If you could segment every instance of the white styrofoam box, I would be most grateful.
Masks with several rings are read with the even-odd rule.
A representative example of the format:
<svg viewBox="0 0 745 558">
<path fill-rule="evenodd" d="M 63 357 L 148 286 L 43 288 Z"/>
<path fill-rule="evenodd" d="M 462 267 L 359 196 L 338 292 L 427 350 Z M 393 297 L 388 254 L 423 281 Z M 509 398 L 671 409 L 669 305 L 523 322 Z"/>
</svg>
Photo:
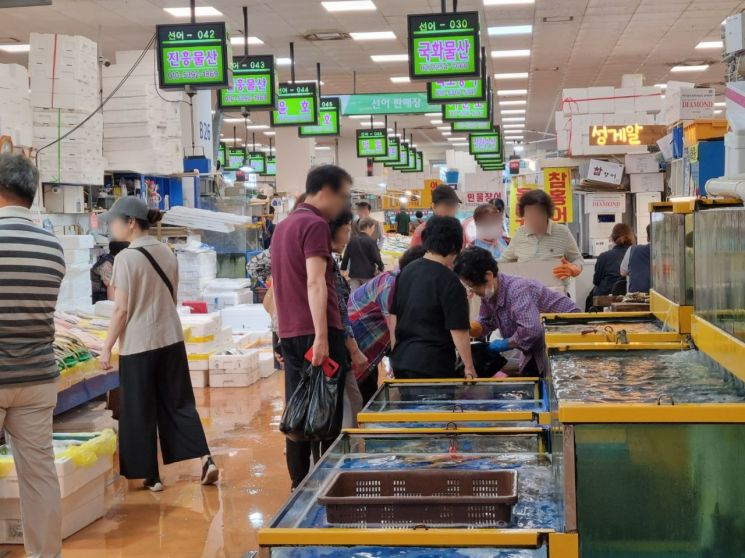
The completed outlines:
<svg viewBox="0 0 745 558">
<path fill-rule="evenodd" d="M 204 358 L 200 355 L 188 355 L 188 360 L 189 368 L 190 372 L 203 371 L 209 371 L 209 363 L 208 358 Z"/>
<path fill-rule="evenodd" d="M 235 330 L 254 330 L 267 332 L 271 325 L 271 317 L 261 304 L 247 304 L 225 308 L 220 311 L 223 323 L 224 324 L 231 327 Z"/>
<path fill-rule="evenodd" d="M 565 116 L 562 111 L 555 111 L 555 127 L 557 135 L 557 149 L 560 151 L 569 150 L 569 141 L 571 130 L 571 124 L 570 117 Z"/>
<path fill-rule="evenodd" d="M 623 213 L 626 211 L 626 193 L 589 193 L 584 196 L 585 202 L 585 213 L 592 214 Z"/>
<path fill-rule="evenodd" d="M 207 284 L 207 288 L 211 291 L 236 291 L 246 289 L 250 289 L 251 283 L 250 279 L 240 278 L 217 278 L 212 280 Z"/>
<path fill-rule="evenodd" d="M 23 93 L 28 91 L 28 71 L 26 67 L 18 64 L 0 64 L 0 75 L 1 81 L 0 88 L 6 88 L 12 90 L 19 89 L 19 93 Z"/>
<path fill-rule="evenodd" d="M 64 186 L 43 185 L 43 202 L 46 212 L 51 213 L 64 213 Z"/>
<path fill-rule="evenodd" d="M 724 23 L 725 29 L 725 34 L 724 38 L 725 46 L 725 52 L 729 54 L 745 49 L 745 15 L 739 13 L 728 17 L 727 17 Z"/>
<path fill-rule="evenodd" d="M 655 192 L 660 192 L 664 191 L 664 173 L 656 172 L 655 173 L 635 174 L 629 175 L 630 179 L 630 190 L 632 193 Z"/>
<path fill-rule="evenodd" d="M 673 157 L 672 136 L 672 132 L 659 139 L 656 142 L 662 156 L 665 161 L 670 161 Z"/>
<path fill-rule="evenodd" d="M 90 262 L 91 258 L 91 251 L 88 249 L 71 249 L 69 250 L 64 250 L 64 257 L 66 264 L 86 264 Z"/>
<path fill-rule="evenodd" d="M 65 539 L 102 517 L 106 513 L 105 496 L 105 489 L 106 475 L 100 475 L 72 494 L 62 498 L 62 538 Z M 20 503 L 20 499 L 16 498 L 0 499 L 0 544 L 23 544 L 23 538 Z"/>
<path fill-rule="evenodd" d="M 90 292 L 85 297 L 75 298 L 65 298 L 59 297 L 56 306 L 57 310 L 68 312 L 72 312 L 93 313 L 93 306 L 91 302 L 91 297 Z"/>
<path fill-rule="evenodd" d="M 221 373 L 221 371 L 216 371 L 210 370 L 209 379 L 210 387 L 220 388 L 223 387 L 247 387 L 257 382 L 259 378 L 259 369 L 244 371 L 232 371 L 229 373 Z"/>
<path fill-rule="evenodd" d="M 663 108 L 664 119 L 666 124 L 673 124 L 678 121 L 683 120 L 689 120 L 713 118 L 715 95 L 715 88 L 695 88 L 673 89 L 672 92 L 668 86 Z"/>
<path fill-rule="evenodd" d="M 249 289 L 243 289 L 239 291 L 213 291 L 208 289 L 202 292 L 201 299 L 207 303 L 209 311 L 218 311 L 228 307 L 250 303 L 253 299 L 253 292 Z"/>
<path fill-rule="evenodd" d="M 259 351 L 255 349 L 249 349 L 247 350 L 234 350 L 228 353 L 214 354 L 210 356 L 209 364 L 210 370 L 215 369 L 225 371 L 222 373 L 227 373 L 234 370 L 251 370 L 258 367 L 259 359 Z"/>
<path fill-rule="evenodd" d="M 56 238 L 60 243 L 63 249 L 67 250 L 88 249 L 92 249 L 95 245 L 95 238 L 91 235 L 61 235 Z"/>
<path fill-rule="evenodd" d="M 63 186 L 64 208 L 64 213 L 81 213 L 85 212 L 85 194 L 83 186 Z"/>
<path fill-rule="evenodd" d="M 110 318 L 113 314 L 114 302 L 107 300 L 102 300 L 95 303 L 94 308 L 94 315 L 102 317 Z"/>
<path fill-rule="evenodd" d="M 587 99 L 593 99 L 588 101 L 588 108 L 587 112 L 592 114 L 603 113 L 610 113 L 614 112 L 614 98 L 615 88 L 611 86 L 605 87 L 587 87 Z"/>
<path fill-rule="evenodd" d="M 190 365 L 190 376 L 193 389 L 194 388 L 202 388 L 209 387 L 210 383 L 209 379 L 210 375 L 209 370 L 193 370 Z"/>
<path fill-rule="evenodd" d="M 589 163 L 586 179 L 592 181 L 616 185 L 620 185 L 623 178 L 624 170 L 624 165 L 612 162 L 595 159 L 591 159 Z"/>
<path fill-rule="evenodd" d="M 659 163 L 656 154 L 650 153 L 644 154 L 627 154 L 624 161 L 626 174 L 646 173 L 659 172 Z"/>
<path fill-rule="evenodd" d="M 622 213 L 615 213 L 609 212 L 604 214 L 590 214 L 588 218 L 589 230 L 588 234 L 590 238 L 609 238 L 611 234 L 613 227 L 617 224 L 622 222 Z"/>
<path fill-rule="evenodd" d="M 273 351 L 269 350 L 262 350 L 259 354 L 259 372 L 262 379 L 270 376 L 276 371 L 274 367 L 274 355 Z"/>
<path fill-rule="evenodd" d="M 619 114 L 635 113 L 635 98 L 634 100 L 635 91 L 635 87 L 623 87 L 614 89 L 614 108 L 613 112 Z"/>
<path fill-rule="evenodd" d="M 562 102 L 561 104 L 564 115 L 583 114 L 587 114 L 589 111 L 589 105 L 586 100 L 588 97 L 588 88 L 567 88 L 562 91 Z"/>
<path fill-rule="evenodd" d="M 213 335 L 202 338 L 197 341 L 193 335 L 186 341 L 186 349 L 188 354 L 207 355 L 224 350 L 232 344 L 232 330 L 229 328 L 222 328 L 220 331 Z"/>
<path fill-rule="evenodd" d="M 649 214 L 649 203 L 661 202 L 661 193 L 657 192 L 647 192 L 643 193 L 638 193 L 634 194 L 636 211 L 637 214 Z"/>
<path fill-rule="evenodd" d="M 621 88 L 635 88 L 644 86 L 644 74 L 622 74 Z"/>
<path fill-rule="evenodd" d="M 607 238 L 590 238 L 590 254 L 595 257 L 596 257 L 605 252 L 611 248 L 611 241 Z"/>
<path fill-rule="evenodd" d="M 183 328 L 189 328 L 192 337 L 204 337 L 217 335 L 222 330 L 222 324 L 220 314 L 216 313 L 182 315 L 180 318 Z"/>
<path fill-rule="evenodd" d="M 634 100 L 634 111 L 642 113 L 653 112 L 660 112 L 662 109 L 662 93 L 659 88 L 651 86 L 649 87 L 636 87 L 634 90 L 636 96 Z"/>
<path fill-rule="evenodd" d="M 728 132 L 725 136 L 724 144 L 725 146 L 725 176 L 730 177 L 736 176 L 745 173 L 745 134 L 734 132 Z"/>
</svg>

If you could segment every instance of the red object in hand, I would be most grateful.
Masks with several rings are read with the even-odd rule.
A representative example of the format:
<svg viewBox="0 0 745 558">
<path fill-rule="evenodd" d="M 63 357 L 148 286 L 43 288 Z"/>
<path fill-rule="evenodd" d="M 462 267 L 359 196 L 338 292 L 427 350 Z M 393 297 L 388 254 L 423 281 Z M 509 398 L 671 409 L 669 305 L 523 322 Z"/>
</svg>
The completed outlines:
<svg viewBox="0 0 745 558">
<path fill-rule="evenodd" d="M 326 358 L 322 364 L 322 368 L 325 375 L 329 378 L 334 377 L 338 371 L 341 366 L 331 358 Z M 311 346 L 304 356 L 307 361 L 312 362 L 313 356 L 313 349 Z"/>
<path fill-rule="evenodd" d="M 197 314 L 204 314 L 208 313 L 207 303 L 203 301 L 184 301 L 181 305 L 189 307 L 192 309 L 192 313 Z"/>
</svg>

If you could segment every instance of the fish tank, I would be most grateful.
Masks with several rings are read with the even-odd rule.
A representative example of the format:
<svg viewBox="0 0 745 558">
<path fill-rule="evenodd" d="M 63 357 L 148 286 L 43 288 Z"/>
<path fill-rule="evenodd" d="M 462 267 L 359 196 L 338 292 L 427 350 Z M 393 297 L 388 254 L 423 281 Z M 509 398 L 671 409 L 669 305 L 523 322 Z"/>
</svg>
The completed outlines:
<svg viewBox="0 0 745 558">
<path fill-rule="evenodd" d="M 680 340 L 680 335 L 676 332 L 666 330 L 664 326 L 653 314 L 646 312 L 609 313 L 550 314 L 543 316 L 546 344 L 565 343 L 598 343 L 661 342 L 672 342 Z"/>
<path fill-rule="evenodd" d="M 693 214 L 680 214 L 668 212 L 653 212 L 651 216 L 651 286 L 655 291 L 676 304 L 689 306 L 694 304 L 694 262 L 693 257 L 694 219 Z"/>
</svg>

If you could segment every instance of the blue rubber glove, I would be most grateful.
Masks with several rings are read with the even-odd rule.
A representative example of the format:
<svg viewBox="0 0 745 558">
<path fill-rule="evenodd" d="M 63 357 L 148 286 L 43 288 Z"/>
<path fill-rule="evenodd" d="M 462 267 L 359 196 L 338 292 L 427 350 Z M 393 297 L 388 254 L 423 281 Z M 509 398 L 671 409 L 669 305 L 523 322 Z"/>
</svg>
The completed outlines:
<svg viewBox="0 0 745 558">
<path fill-rule="evenodd" d="M 499 353 L 510 350 L 509 341 L 508 339 L 497 339 L 490 342 L 487 350 L 491 353 Z"/>
</svg>

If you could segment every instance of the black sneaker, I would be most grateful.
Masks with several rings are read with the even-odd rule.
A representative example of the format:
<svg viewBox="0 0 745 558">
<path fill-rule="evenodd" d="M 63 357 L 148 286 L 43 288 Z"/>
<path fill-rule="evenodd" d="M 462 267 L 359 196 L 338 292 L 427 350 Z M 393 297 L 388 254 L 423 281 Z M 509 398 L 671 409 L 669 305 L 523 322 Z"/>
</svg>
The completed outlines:
<svg viewBox="0 0 745 558">
<path fill-rule="evenodd" d="M 205 460 L 203 466 L 201 480 L 201 485 L 213 485 L 218 481 L 219 477 L 219 470 L 215 464 L 211 456 Z"/>
<path fill-rule="evenodd" d="M 143 486 L 153 492 L 160 492 L 164 490 L 164 487 L 160 479 L 156 478 L 157 479 L 148 479 L 144 481 Z"/>
</svg>

